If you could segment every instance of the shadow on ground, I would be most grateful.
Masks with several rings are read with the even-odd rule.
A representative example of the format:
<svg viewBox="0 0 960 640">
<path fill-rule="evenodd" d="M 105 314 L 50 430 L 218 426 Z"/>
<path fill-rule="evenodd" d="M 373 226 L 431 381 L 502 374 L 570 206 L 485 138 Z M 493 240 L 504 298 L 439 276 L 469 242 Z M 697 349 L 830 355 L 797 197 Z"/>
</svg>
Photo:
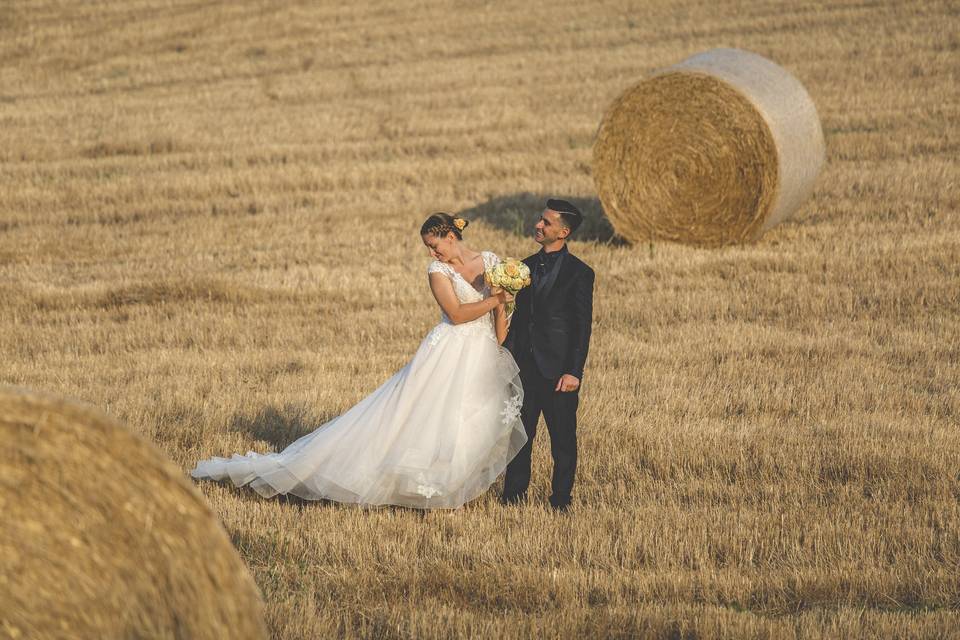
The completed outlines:
<svg viewBox="0 0 960 640">
<path fill-rule="evenodd" d="M 293 405 L 289 405 L 279 408 L 272 405 L 264 406 L 255 416 L 235 415 L 228 427 L 233 431 L 246 434 L 257 440 L 268 442 L 275 451 L 280 451 L 299 438 L 311 432 L 336 416 L 336 414 L 317 416 L 308 413 L 305 408 Z"/>
<path fill-rule="evenodd" d="M 617 235 L 604 213 L 600 201 L 596 198 L 582 198 L 553 194 L 540 194 L 523 192 L 515 194 L 497 197 L 475 206 L 458 212 L 459 216 L 471 221 L 477 220 L 522 237 L 531 237 L 536 223 L 544 209 L 547 198 L 557 198 L 566 200 L 574 204 L 584 215 L 584 220 L 575 238 L 582 241 L 598 241 L 622 246 L 627 242 Z"/>
</svg>

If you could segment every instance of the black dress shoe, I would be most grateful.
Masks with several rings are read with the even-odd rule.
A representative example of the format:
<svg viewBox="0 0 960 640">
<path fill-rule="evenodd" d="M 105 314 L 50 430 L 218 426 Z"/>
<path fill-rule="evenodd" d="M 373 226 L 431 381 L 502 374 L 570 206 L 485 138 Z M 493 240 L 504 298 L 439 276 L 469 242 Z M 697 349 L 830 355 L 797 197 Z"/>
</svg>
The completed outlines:
<svg viewBox="0 0 960 640">
<path fill-rule="evenodd" d="M 522 503 L 526 501 L 526 494 L 513 494 L 509 495 L 501 495 L 500 501 L 502 505 L 516 505 Z"/>
<path fill-rule="evenodd" d="M 564 500 L 556 500 L 551 497 L 550 500 L 550 504 L 552 508 L 555 512 L 567 512 L 570 508 L 571 502 L 569 498 Z"/>
</svg>

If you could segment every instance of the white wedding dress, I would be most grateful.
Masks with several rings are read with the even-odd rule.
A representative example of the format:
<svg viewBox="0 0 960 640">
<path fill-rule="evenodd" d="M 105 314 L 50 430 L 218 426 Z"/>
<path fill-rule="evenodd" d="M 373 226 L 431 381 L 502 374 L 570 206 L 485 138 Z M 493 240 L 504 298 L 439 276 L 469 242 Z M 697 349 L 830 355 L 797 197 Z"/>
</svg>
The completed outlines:
<svg viewBox="0 0 960 640">
<path fill-rule="evenodd" d="M 497 343 L 492 314 L 455 326 L 445 314 L 420 345 L 412 360 L 391 378 L 348 411 L 292 443 L 280 453 L 235 455 L 228 459 L 217 457 L 199 462 L 190 474 L 197 479 L 230 480 L 237 486 L 248 485 L 264 497 L 289 493 L 305 499 L 323 499 L 366 505 L 397 505 L 426 509 L 459 507 L 487 490 L 527 440 L 519 415 L 524 396 L 514 358 Z M 427 269 L 449 277 L 460 303 L 478 302 L 489 294 L 488 286 L 478 291 L 447 264 L 434 260 Z M 499 262 L 495 253 L 482 252 L 486 269 Z"/>
</svg>

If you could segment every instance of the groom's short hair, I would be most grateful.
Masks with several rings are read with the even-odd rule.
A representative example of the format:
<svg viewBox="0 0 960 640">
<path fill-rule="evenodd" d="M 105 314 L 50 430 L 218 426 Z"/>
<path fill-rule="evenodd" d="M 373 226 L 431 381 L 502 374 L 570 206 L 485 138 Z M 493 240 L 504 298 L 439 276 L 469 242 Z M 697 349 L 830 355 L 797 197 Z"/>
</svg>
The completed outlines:
<svg viewBox="0 0 960 640">
<path fill-rule="evenodd" d="M 566 200 L 558 199 L 548 199 L 546 204 L 547 208 L 557 212 L 560 216 L 565 226 L 569 228 L 572 235 L 582 223 L 583 217 L 579 209 L 574 205 Z"/>
</svg>

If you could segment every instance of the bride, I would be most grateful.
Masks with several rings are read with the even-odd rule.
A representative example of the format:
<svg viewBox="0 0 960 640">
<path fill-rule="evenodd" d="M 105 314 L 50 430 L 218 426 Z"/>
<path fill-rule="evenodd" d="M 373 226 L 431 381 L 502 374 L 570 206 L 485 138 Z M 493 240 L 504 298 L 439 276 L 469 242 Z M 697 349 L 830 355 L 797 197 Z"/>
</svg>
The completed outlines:
<svg viewBox="0 0 960 640">
<path fill-rule="evenodd" d="M 441 310 L 441 321 L 427 334 L 410 362 L 376 390 L 341 415 L 294 442 L 280 453 L 235 455 L 228 459 L 217 457 L 199 462 L 190 474 L 197 479 L 230 480 L 237 486 L 248 485 L 264 497 L 289 493 L 308 500 L 324 499 L 364 505 L 397 505 L 427 509 L 459 507 L 487 490 L 528 439 L 519 417 L 523 394 L 516 363 L 510 353 L 501 347 L 507 328 L 505 303 L 513 300 L 507 292 L 484 285 L 484 271 L 500 261 L 492 251 L 474 252 L 461 241 L 467 220 L 436 212 L 421 227 L 421 237 L 434 259 L 427 268 L 431 290 Z"/>
</svg>

